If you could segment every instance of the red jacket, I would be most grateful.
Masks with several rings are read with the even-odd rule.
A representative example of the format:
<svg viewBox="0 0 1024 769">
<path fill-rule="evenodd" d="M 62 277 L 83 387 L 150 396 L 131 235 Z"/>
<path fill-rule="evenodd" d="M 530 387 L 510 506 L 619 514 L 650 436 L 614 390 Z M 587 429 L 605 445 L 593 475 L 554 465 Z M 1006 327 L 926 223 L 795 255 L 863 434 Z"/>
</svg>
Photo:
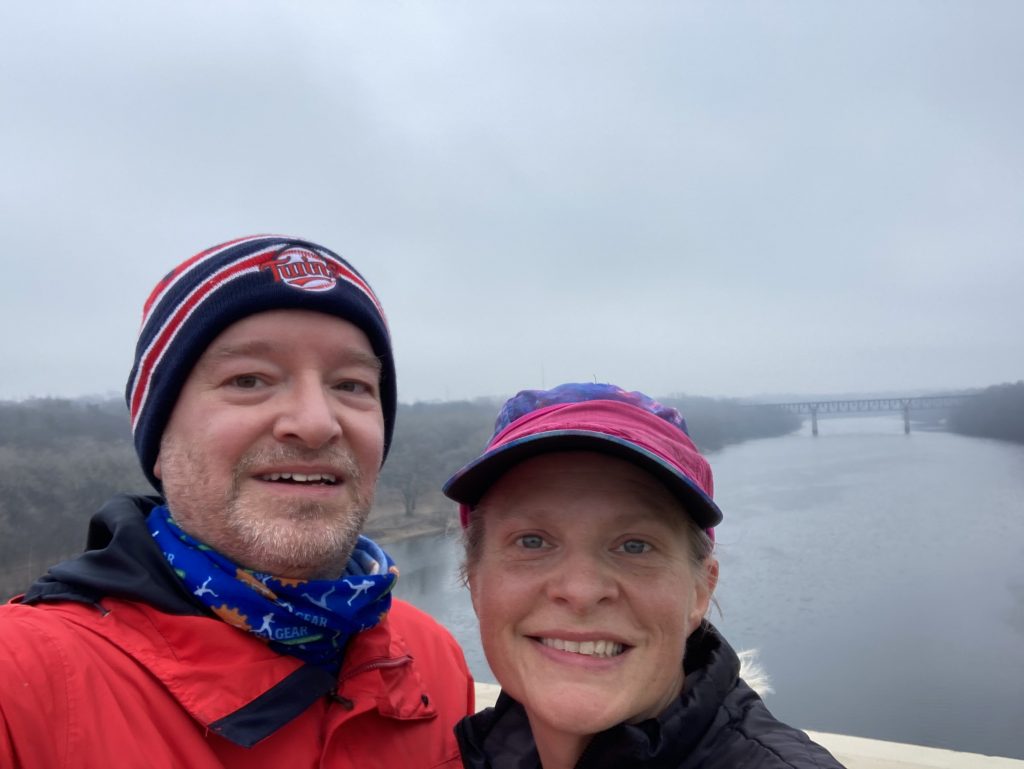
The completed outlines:
<svg viewBox="0 0 1024 769">
<path fill-rule="evenodd" d="M 397 599 L 385 621 L 351 639 L 338 677 L 274 651 L 258 639 L 205 614 L 169 613 L 140 600 L 107 596 L 91 602 L 87 597 L 0 605 L 0 767 L 23 769 L 85 768 L 210 769 L 229 766 L 250 769 L 301 769 L 319 767 L 371 769 L 406 769 L 461 766 L 452 726 L 474 709 L 473 683 L 459 647 L 449 633 L 423 612 Z"/>
<path fill-rule="evenodd" d="M 287 677 L 305 666 L 294 658 L 277 654 L 260 641 L 214 618 L 170 616 L 142 604 L 110 599 L 102 601 L 106 614 L 83 604 L 65 603 L 40 606 L 6 605 L 0 609 L 0 766 L 24 769 L 55 769 L 59 767 L 212 769 L 216 767 L 295 769 L 302 767 L 358 767 L 364 769 L 461 766 L 452 726 L 473 710 L 473 685 L 456 643 L 435 621 L 411 606 L 396 600 L 387 620 L 354 638 L 347 650 L 336 696 L 320 696 L 299 715 L 248 749 L 219 734 L 226 722 Z"/>
</svg>

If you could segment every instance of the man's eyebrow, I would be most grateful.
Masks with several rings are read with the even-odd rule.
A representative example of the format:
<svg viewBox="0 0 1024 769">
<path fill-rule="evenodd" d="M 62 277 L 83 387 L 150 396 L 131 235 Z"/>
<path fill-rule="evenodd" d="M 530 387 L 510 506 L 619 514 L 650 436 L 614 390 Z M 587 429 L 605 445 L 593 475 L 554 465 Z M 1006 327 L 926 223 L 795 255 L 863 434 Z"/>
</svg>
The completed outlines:
<svg viewBox="0 0 1024 769">
<path fill-rule="evenodd" d="M 208 353 L 208 357 L 212 363 L 237 357 L 256 356 L 268 354 L 273 350 L 273 346 L 269 342 L 262 340 L 254 340 L 252 341 L 231 345 L 222 345 L 209 348 Z"/>
<path fill-rule="evenodd" d="M 265 340 L 253 340 L 236 344 L 211 347 L 208 351 L 207 359 L 209 363 L 216 363 L 241 357 L 256 357 L 272 354 L 278 347 Z M 379 373 L 382 369 L 382 364 L 379 357 L 363 350 L 339 348 L 339 358 L 344 365 L 358 365 L 367 367 Z"/>
<path fill-rule="evenodd" d="M 346 350 L 344 355 L 346 363 L 368 367 L 379 373 L 382 371 L 382 363 L 378 356 L 359 350 Z"/>
</svg>

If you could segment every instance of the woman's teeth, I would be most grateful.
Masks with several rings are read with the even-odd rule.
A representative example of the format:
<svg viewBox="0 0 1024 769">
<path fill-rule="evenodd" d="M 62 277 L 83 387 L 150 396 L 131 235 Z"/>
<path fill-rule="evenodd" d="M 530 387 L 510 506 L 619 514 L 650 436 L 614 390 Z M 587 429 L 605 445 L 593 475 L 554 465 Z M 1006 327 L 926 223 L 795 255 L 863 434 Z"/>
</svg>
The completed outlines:
<svg viewBox="0 0 1024 769">
<path fill-rule="evenodd" d="M 608 640 L 586 641 L 579 642 L 553 638 L 541 638 L 540 642 L 544 645 L 557 650 L 590 656 L 601 657 L 612 657 L 617 656 L 623 652 L 623 644 Z"/>
</svg>

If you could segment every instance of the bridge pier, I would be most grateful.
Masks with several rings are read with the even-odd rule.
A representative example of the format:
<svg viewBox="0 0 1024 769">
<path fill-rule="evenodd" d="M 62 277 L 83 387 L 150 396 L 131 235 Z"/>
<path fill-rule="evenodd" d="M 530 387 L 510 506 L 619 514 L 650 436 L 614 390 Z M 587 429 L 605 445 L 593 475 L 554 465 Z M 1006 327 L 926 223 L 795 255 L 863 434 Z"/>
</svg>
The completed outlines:
<svg viewBox="0 0 1024 769">
<path fill-rule="evenodd" d="M 810 410 L 811 415 L 812 419 L 812 434 L 815 438 L 818 436 L 817 405 L 813 405 Z"/>
<path fill-rule="evenodd" d="M 906 435 L 909 435 L 911 431 L 910 426 L 910 401 L 906 399 L 903 403 L 904 430 Z"/>
</svg>

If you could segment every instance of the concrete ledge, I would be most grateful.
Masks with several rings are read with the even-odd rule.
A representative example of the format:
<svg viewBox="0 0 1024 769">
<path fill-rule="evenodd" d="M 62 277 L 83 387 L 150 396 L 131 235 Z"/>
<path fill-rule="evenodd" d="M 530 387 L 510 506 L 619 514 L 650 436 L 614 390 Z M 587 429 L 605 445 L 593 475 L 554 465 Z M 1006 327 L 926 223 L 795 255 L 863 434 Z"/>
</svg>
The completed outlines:
<svg viewBox="0 0 1024 769">
<path fill-rule="evenodd" d="M 848 769 L 1024 769 L 1024 760 L 981 755 L 857 737 L 817 732 L 807 732 L 811 739 L 825 747 Z M 496 684 L 477 682 L 476 687 L 476 709 L 492 706 L 496 700 L 500 689 Z"/>
<path fill-rule="evenodd" d="M 500 687 L 496 684 L 490 683 L 475 682 L 476 696 L 476 709 L 481 710 L 494 705 L 500 691 Z"/>
<path fill-rule="evenodd" d="M 850 736 L 807 731 L 811 739 L 827 748 L 838 760 L 850 769 L 1024 769 L 1024 761 L 1009 758 L 997 757 Z"/>
</svg>

